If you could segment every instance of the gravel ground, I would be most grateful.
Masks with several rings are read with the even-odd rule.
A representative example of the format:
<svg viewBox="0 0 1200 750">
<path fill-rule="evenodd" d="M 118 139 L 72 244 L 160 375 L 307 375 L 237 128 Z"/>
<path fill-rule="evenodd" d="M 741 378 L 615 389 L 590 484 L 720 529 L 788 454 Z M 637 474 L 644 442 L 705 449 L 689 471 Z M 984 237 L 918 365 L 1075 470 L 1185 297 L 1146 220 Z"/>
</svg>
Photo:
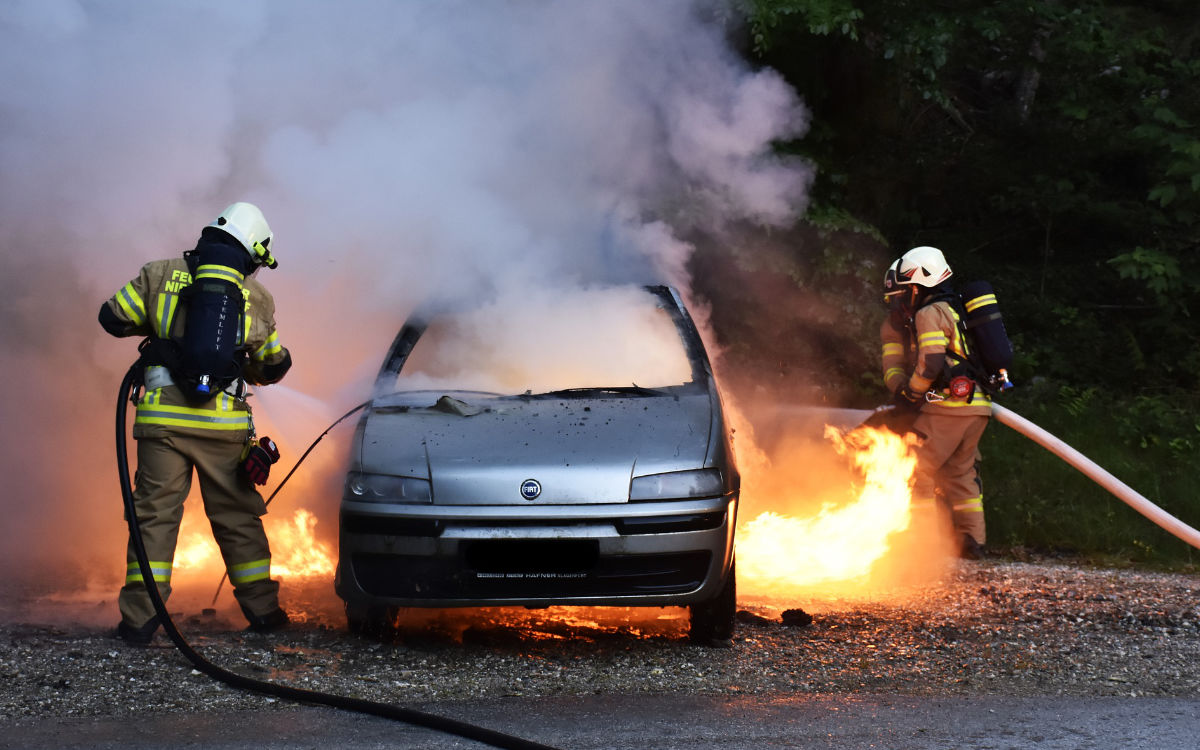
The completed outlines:
<svg viewBox="0 0 1200 750">
<path fill-rule="evenodd" d="M 1088 569 L 1065 564 L 985 560 L 959 563 L 940 582 L 912 591 L 906 603 L 827 601 L 779 603 L 740 601 L 739 628 L 732 649 L 708 649 L 687 644 L 683 610 L 476 610 L 423 613 L 386 641 L 348 634 L 327 591 L 291 591 L 286 604 L 298 621 L 285 632 L 260 636 L 239 631 L 243 624 L 229 608 L 205 616 L 174 597 L 180 629 L 198 651 L 214 662 L 239 673 L 321 691 L 402 704 L 510 696 L 695 693 L 716 695 L 872 692 L 922 696 L 953 695 L 1200 696 L 1200 608 L 1194 575 Z M 112 600 L 39 597 L 8 590 L 0 618 L 0 721 L 17 726 L 51 717 L 120 717 L 136 712 L 221 712 L 291 706 L 286 702 L 226 687 L 195 671 L 161 634 L 150 648 L 130 648 L 111 636 Z M 785 626 L 780 615 L 787 606 L 808 609 L 814 616 L 809 626 Z"/>
</svg>

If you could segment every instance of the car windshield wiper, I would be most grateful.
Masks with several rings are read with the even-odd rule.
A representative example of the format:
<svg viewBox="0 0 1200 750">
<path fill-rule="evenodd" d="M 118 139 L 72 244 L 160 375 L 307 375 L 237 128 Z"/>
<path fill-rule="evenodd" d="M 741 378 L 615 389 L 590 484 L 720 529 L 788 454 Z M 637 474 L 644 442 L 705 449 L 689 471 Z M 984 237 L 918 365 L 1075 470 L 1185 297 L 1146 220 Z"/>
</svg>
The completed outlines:
<svg viewBox="0 0 1200 750">
<path fill-rule="evenodd" d="M 463 390 L 453 389 L 413 389 L 411 390 L 398 390 L 383 394 L 374 397 L 374 400 L 383 400 L 396 397 L 405 396 L 413 396 L 419 394 L 434 393 L 443 395 L 454 394 L 462 394 L 494 398 L 502 398 L 506 396 L 500 393 L 488 391 Z"/>
<path fill-rule="evenodd" d="M 587 396 L 597 394 L 611 394 L 645 396 L 660 396 L 665 394 L 663 390 L 653 389 L 634 385 L 627 386 L 582 387 L 556 390 L 534 395 L 534 397 L 560 397 Z"/>
</svg>

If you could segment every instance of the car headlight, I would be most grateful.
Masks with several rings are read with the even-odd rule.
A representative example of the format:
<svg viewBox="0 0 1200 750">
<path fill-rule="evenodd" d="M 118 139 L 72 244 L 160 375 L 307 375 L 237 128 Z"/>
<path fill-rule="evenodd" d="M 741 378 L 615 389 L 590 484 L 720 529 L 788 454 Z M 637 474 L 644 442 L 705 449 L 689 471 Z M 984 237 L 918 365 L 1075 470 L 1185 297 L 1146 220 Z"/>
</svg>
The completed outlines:
<svg viewBox="0 0 1200 750">
<path fill-rule="evenodd" d="M 723 490 L 723 482 L 720 470 L 713 468 L 648 475 L 633 478 L 630 488 L 630 501 L 650 501 L 720 496 Z"/>
<path fill-rule="evenodd" d="M 361 502 L 383 502 L 432 503 L 431 485 L 428 480 L 408 477 L 354 472 L 350 472 L 347 477 L 344 496 L 346 500 Z"/>
</svg>

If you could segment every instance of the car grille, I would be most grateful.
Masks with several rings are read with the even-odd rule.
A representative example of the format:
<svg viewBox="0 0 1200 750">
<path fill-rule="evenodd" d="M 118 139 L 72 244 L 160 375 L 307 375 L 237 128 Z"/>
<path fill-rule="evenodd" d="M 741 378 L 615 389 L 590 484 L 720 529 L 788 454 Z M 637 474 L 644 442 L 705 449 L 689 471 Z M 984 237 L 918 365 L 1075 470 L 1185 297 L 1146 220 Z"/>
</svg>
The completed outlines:
<svg viewBox="0 0 1200 750">
<path fill-rule="evenodd" d="M 432 537 L 440 536 L 446 526 L 442 520 L 356 514 L 343 512 L 340 519 L 341 527 L 345 532 L 355 534 L 368 534 L 389 536 Z"/>
<path fill-rule="evenodd" d="M 355 579 L 368 595 L 393 598 L 463 599 L 608 597 L 687 593 L 701 586 L 711 563 L 710 551 L 639 555 L 598 556 L 594 540 L 481 540 L 461 545 L 458 559 L 448 559 L 400 555 L 356 554 L 351 557 Z"/>
<path fill-rule="evenodd" d="M 341 526 L 348 533 L 392 536 L 439 537 L 445 529 L 446 522 L 436 519 L 401 518 L 343 512 L 341 516 Z M 723 510 L 715 512 L 664 516 L 626 517 L 611 520 L 620 535 L 657 534 L 709 530 L 718 528 L 725 523 L 726 514 Z M 459 519 L 454 521 L 455 526 L 464 528 L 501 526 L 511 528 L 557 526 L 564 527 L 593 525 L 595 519 L 560 519 L 540 518 L 532 519 L 479 520 Z"/>
</svg>

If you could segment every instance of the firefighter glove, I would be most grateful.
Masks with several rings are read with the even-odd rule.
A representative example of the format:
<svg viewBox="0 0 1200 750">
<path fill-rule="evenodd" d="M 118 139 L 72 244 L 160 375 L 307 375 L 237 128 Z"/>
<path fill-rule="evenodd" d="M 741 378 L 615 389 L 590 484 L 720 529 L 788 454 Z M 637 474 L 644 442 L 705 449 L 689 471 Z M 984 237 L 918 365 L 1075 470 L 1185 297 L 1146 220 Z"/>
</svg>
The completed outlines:
<svg viewBox="0 0 1200 750">
<path fill-rule="evenodd" d="M 263 437 L 256 443 L 250 443 L 241 464 L 241 469 L 254 484 L 261 485 L 265 484 L 268 478 L 271 465 L 277 462 L 280 457 L 279 449 L 270 437 Z"/>
<path fill-rule="evenodd" d="M 925 401 L 924 394 L 916 393 L 910 389 L 909 385 L 906 384 L 899 388 L 892 399 L 897 412 L 910 412 L 914 413 L 920 410 Z"/>
</svg>

